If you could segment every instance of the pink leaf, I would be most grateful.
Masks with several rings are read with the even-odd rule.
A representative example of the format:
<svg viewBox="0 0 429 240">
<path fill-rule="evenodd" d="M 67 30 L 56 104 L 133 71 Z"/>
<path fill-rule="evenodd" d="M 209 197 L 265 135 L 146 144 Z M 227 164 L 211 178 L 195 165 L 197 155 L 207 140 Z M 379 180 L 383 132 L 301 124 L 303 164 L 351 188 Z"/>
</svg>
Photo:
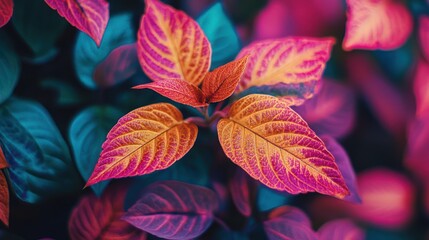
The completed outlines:
<svg viewBox="0 0 429 240">
<path fill-rule="evenodd" d="M 1 27 L 8 23 L 8 22 L 12 16 L 13 12 L 13 0 L 0 0 L 0 27 Z"/>
<path fill-rule="evenodd" d="M 254 186 L 246 173 L 237 167 L 235 173 L 229 184 L 229 189 L 231 193 L 232 199 L 239 212 L 243 215 L 247 217 L 251 216 L 252 210 L 252 204 L 251 202 L 252 198 L 251 191 Z"/>
<path fill-rule="evenodd" d="M 340 220 L 335 220 L 328 222 L 321 226 L 317 232 L 319 236 L 319 240 L 346 240 L 344 239 L 351 240 L 365 240 L 365 235 L 364 231 L 349 219 L 338 219 Z"/>
<path fill-rule="evenodd" d="M 417 64 L 417 66 L 414 80 L 413 87 L 415 97 L 416 105 L 416 116 L 418 117 L 429 114 L 429 91 L 426 90 L 429 88 L 429 63 L 423 59 L 420 59 Z"/>
<path fill-rule="evenodd" d="M 428 160 L 429 152 L 428 144 L 429 140 L 429 115 L 425 115 L 425 116 L 415 119 L 411 122 L 409 126 L 408 133 L 407 150 L 405 156 L 405 164 L 421 181 L 425 182 L 429 182 L 429 165 L 427 161 Z"/>
<path fill-rule="evenodd" d="M 144 191 L 141 198 L 128 210 L 123 219 L 137 227 L 158 237 L 170 239 L 190 239 L 195 238 L 204 233 L 211 224 L 213 220 L 213 213 L 218 207 L 218 202 L 216 194 L 209 189 L 203 187 L 175 181 L 161 181 L 148 186 Z"/>
<path fill-rule="evenodd" d="M 377 49 L 386 50 L 391 50 L 399 47 L 405 43 L 412 31 L 413 26 L 412 17 L 408 9 L 400 2 L 393 0 L 347 0 L 348 11 L 347 12 L 346 32 L 343 44 L 343 49 L 347 51 L 355 49 L 364 49 L 373 50 Z"/>
<path fill-rule="evenodd" d="M 44 0 L 52 9 L 57 10 L 57 12 L 69 22 L 69 23 L 87 34 L 96 42 L 97 46 L 100 46 L 101 41 L 106 27 L 109 19 L 109 3 L 105 0 Z"/>
<path fill-rule="evenodd" d="M 119 47 L 115 49 L 108 55 L 106 59 L 97 66 L 94 72 L 94 80 L 98 86 L 105 87 L 109 87 L 118 84 L 131 77 L 139 70 L 140 66 L 139 66 L 135 44 L 127 44 Z"/>
<path fill-rule="evenodd" d="M 355 173 L 350 160 L 346 152 L 342 147 L 335 139 L 328 135 L 321 136 L 321 138 L 324 142 L 327 148 L 333 155 L 340 171 L 351 194 L 347 196 L 343 199 L 351 202 L 360 203 L 361 201 L 358 190 L 358 187 L 356 178 Z"/>
<path fill-rule="evenodd" d="M 421 16 L 419 20 L 419 35 L 420 43 L 422 50 L 423 54 L 428 62 L 429 60 L 429 16 Z"/>
<path fill-rule="evenodd" d="M 283 206 L 273 210 L 269 215 L 269 219 L 263 222 L 265 232 L 267 233 L 268 239 L 273 240 L 293 240 L 297 239 L 308 240 L 318 240 L 317 236 L 311 228 L 311 222 L 303 211 L 297 208 L 288 206 Z"/>
<path fill-rule="evenodd" d="M 302 116 L 316 133 L 320 135 L 325 134 L 338 138 L 344 137 L 346 135 L 351 131 L 354 126 L 355 112 L 355 97 L 353 91 L 345 85 L 329 80 L 324 80 L 321 88 L 319 91 L 313 98 L 309 99 L 299 106 L 293 109 Z"/>
</svg>

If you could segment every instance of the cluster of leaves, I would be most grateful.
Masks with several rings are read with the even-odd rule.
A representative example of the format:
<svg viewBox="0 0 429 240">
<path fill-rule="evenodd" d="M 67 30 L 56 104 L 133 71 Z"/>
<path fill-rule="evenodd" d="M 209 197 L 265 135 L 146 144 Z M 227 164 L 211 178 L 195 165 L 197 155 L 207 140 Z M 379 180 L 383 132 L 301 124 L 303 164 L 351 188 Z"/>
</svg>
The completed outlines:
<svg viewBox="0 0 429 240">
<path fill-rule="evenodd" d="M 336 41 L 335 37 L 282 37 L 270 38 L 261 30 L 255 31 L 255 41 L 242 48 L 238 36 L 221 3 L 215 3 L 195 20 L 184 12 L 158 0 L 146 0 L 137 33 L 134 32 L 132 15 L 128 13 L 110 14 L 107 0 L 47 0 L 43 3 L 31 3 L 42 9 L 44 21 L 58 20 L 47 41 L 40 39 L 22 23 L 28 19 L 21 0 L 0 0 L 0 27 L 6 25 L 11 18 L 14 29 L 31 49 L 34 57 L 28 60 L 33 64 L 49 61 L 58 53 L 50 48 L 66 28 L 64 19 L 79 30 L 74 49 L 74 63 L 77 76 L 85 87 L 106 95 L 112 88 L 119 99 L 109 100 L 117 104 L 92 105 L 80 111 L 72 120 L 68 132 L 72 153 L 48 111 L 39 103 L 12 96 L 19 79 L 21 63 L 7 34 L 0 32 L 0 100 L 0 184 L 1 190 L 0 219 L 5 225 L 9 225 L 9 186 L 14 196 L 22 201 L 36 204 L 53 198 L 81 192 L 82 187 L 91 187 L 93 194 L 87 188 L 70 215 L 68 227 L 70 239 L 149 239 L 157 237 L 165 239 L 219 239 L 222 235 L 234 238 L 305 239 L 363 239 L 365 234 L 361 227 L 350 219 L 327 220 L 316 232 L 307 214 L 293 205 L 283 205 L 295 194 L 315 192 L 331 196 L 317 198 L 314 204 L 320 214 L 337 208 L 342 215 L 387 228 L 404 226 L 412 217 L 415 188 L 406 177 L 389 170 L 375 168 L 356 177 L 349 157 L 337 140 L 350 133 L 355 121 L 354 93 L 344 85 L 322 78 Z M 346 30 L 342 50 L 394 50 L 405 44 L 413 30 L 413 16 L 405 5 L 392 0 L 347 0 Z M 419 176 L 428 190 L 427 167 L 423 168 L 426 154 L 427 98 L 425 88 L 428 79 L 429 39 L 429 20 L 421 16 L 419 34 L 424 55 L 417 68 L 415 88 L 417 111 L 410 128 L 406 165 Z M 386 99 L 394 99 L 398 96 L 373 75 L 377 71 L 363 55 L 354 55 L 345 64 L 359 79 L 368 78 L 367 82 L 357 83 L 370 98 L 378 93 L 371 84 L 381 88 L 387 88 Z M 395 134 L 401 135 L 408 114 L 396 118 L 399 112 L 387 107 L 379 107 L 377 112 Z M 71 105 L 77 99 L 55 81 L 47 79 L 45 86 L 60 89 L 60 102 Z M 278 4 L 299 8 L 299 4 L 286 1 L 269 1 L 266 9 L 279 12 Z M 259 196 L 279 198 L 279 203 L 265 205 Z M 120 96 L 123 86 L 135 89 L 149 89 L 155 92 L 131 90 Z M 385 102 L 374 97 L 374 107 L 382 106 Z M 398 99 L 400 110 L 408 108 Z M 257 17 L 256 24 L 265 19 Z M 234 217 L 235 212 L 241 213 L 239 218 Z"/>
</svg>

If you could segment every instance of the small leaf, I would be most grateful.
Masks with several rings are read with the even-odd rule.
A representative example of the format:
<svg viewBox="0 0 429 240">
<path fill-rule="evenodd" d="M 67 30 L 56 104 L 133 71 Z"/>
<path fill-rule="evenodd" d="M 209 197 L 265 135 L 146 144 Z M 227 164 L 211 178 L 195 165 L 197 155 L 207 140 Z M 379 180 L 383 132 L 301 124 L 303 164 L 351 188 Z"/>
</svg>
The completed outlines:
<svg viewBox="0 0 429 240">
<path fill-rule="evenodd" d="M 94 0 L 90 1 L 82 0 L 44 0 L 50 7 L 58 12 L 58 14 L 65 18 L 69 23 L 87 34 L 96 42 L 99 47 L 109 18 L 109 3 L 104 0 Z"/>
<path fill-rule="evenodd" d="M 284 206 L 275 209 L 270 213 L 268 221 L 267 219 L 263 224 L 269 240 L 292 240 L 296 239 L 309 240 L 318 240 L 317 236 L 311 228 L 311 223 L 310 221 L 304 212 L 297 208 L 288 206 Z"/>
<path fill-rule="evenodd" d="M 42 1 L 14 0 L 14 12 L 12 18 L 12 23 L 17 32 L 25 43 L 30 47 L 36 58 L 45 55 L 50 55 L 54 50 L 54 46 L 57 41 L 66 28 L 67 26 L 67 22 L 59 16 Z"/>
<path fill-rule="evenodd" d="M 7 227 L 9 224 L 9 193 L 8 186 L 5 175 L 0 169 L 0 221 L 2 221 Z"/>
<path fill-rule="evenodd" d="M 19 59 L 10 40 L 4 33 L 0 33 L 0 74 L 1 78 L 0 83 L 0 104 L 2 103 L 11 96 L 16 85 L 17 84 L 21 66 Z"/>
<path fill-rule="evenodd" d="M 124 214 L 123 205 L 125 195 L 127 188 L 119 184 L 110 186 L 103 194 L 100 198 L 91 193 L 83 196 L 73 210 L 70 217 L 68 225 L 71 240 L 92 239 L 104 239 L 127 240 L 142 240 L 146 239 L 146 234 L 120 218 Z"/>
<path fill-rule="evenodd" d="M 134 110 L 122 117 L 110 131 L 107 136 L 107 140 L 102 145 L 102 152 L 93 172 L 86 185 L 88 186 L 107 179 L 116 178 L 128 177 L 147 174 L 157 170 L 165 169 L 184 156 L 191 148 L 196 140 L 198 129 L 195 124 L 184 122 L 181 112 L 171 104 L 162 103 L 145 106 Z"/>
<path fill-rule="evenodd" d="M 271 188 L 288 192 L 293 194 L 309 192 L 317 192 L 342 198 L 350 194 L 333 157 L 328 151 L 323 143 L 308 126 L 307 123 L 284 102 L 272 96 L 255 94 L 245 97 L 234 103 L 229 111 L 227 118 L 221 119 L 218 124 L 218 133 L 220 142 L 225 153 L 233 162 L 241 167 L 251 176 Z"/>
<path fill-rule="evenodd" d="M 429 153 L 429 148 L 426 146 L 429 141 L 429 115 L 425 115 L 422 117 L 417 118 L 410 122 L 408 129 L 407 149 L 405 156 L 405 162 L 406 167 L 410 170 L 423 182 L 429 182 L 429 166 L 427 163 L 427 157 Z"/>
<path fill-rule="evenodd" d="M 78 78 L 88 88 L 94 89 L 98 86 L 103 86 L 110 83 L 103 79 L 100 83 L 100 78 L 93 78 L 96 77 L 100 77 L 96 73 L 97 66 L 110 57 L 109 54 L 116 48 L 126 44 L 130 44 L 135 42 L 135 33 L 132 26 L 132 15 L 124 13 L 111 17 L 107 26 L 101 45 L 97 46 L 93 40 L 87 35 L 81 32 L 77 36 L 76 44 L 74 48 L 74 64 Z"/>
<path fill-rule="evenodd" d="M 135 44 L 126 44 L 114 49 L 107 57 L 107 58 L 96 67 L 94 72 L 93 79 L 97 86 L 104 87 L 108 87 L 113 86 L 122 82 L 130 78 L 135 75 L 138 71 L 140 67 L 138 62 L 136 46 Z"/>
<path fill-rule="evenodd" d="M 195 185 L 174 181 L 161 181 L 148 186 L 143 193 L 141 198 L 128 210 L 123 219 L 135 226 L 158 237 L 168 239 L 192 239 L 197 237 L 206 231 L 211 224 L 214 217 L 213 212 L 217 209 L 219 204 L 215 193 L 209 189 Z"/>
<path fill-rule="evenodd" d="M 319 80 L 322 76 L 327 61 L 329 60 L 332 47 L 335 41 L 333 38 L 310 38 L 291 37 L 275 40 L 267 40 L 253 43 L 242 50 L 237 57 L 238 58 L 246 55 L 250 55 L 245 72 L 242 76 L 241 80 L 237 89 L 237 93 L 253 86 L 272 85 L 280 83 L 289 84 L 297 84 L 301 83 L 306 84 Z"/>
<path fill-rule="evenodd" d="M 142 67 L 145 73 L 154 81 L 169 79 L 180 79 L 196 86 L 200 84 L 210 67 L 211 49 L 210 44 L 203 32 L 196 22 L 183 12 L 175 9 L 165 4 L 158 0 L 146 0 L 146 10 L 141 20 L 137 43 L 138 56 Z"/>
<path fill-rule="evenodd" d="M 348 0 L 346 1 L 348 8 L 347 14 L 346 31 L 343 43 L 343 49 L 347 51 L 355 49 L 362 49 L 373 50 L 377 49 L 384 50 L 392 50 L 399 47 L 405 43 L 412 31 L 413 25 L 412 17 L 408 9 L 400 2 L 393 0 L 382 0 L 378 1 L 370 0 Z"/>
<path fill-rule="evenodd" d="M 421 16 L 419 20 L 419 37 L 420 43 L 422 50 L 423 54 L 428 62 L 429 60 L 429 16 Z"/>
<path fill-rule="evenodd" d="M 37 103 L 13 98 L 6 102 L 0 109 L 0 138 L 3 144 L 3 150 L 6 158 L 10 166 L 8 170 L 12 186 L 17 197 L 26 202 L 33 203 L 39 202 L 50 197 L 58 196 L 78 190 L 81 183 L 77 172 L 72 162 L 68 147 L 55 124 L 45 109 Z"/>
<path fill-rule="evenodd" d="M 101 147 L 110 129 L 122 115 L 120 111 L 112 107 L 104 106 L 94 106 L 85 109 L 78 114 L 72 121 L 69 130 L 69 136 L 71 145 L 74 155 L 76 164 L 79 171 L 85 180 L 88 180 L 96 164 L 101 152 Z M 99 197 L 109 182 L 105 181 L 91 186 L 96 194 Z"/>
<path fill-rule="evenodd" d="M 241 45 L 233 24 L 226 14 L 220 2 L 214 4 L 199 17 L 198 16 L 197 22 L 204 32 L 208 39 L 211 44 L 212 49 L 211 68 L 212 70 L 234 59 L 241 47 Z"/>
<path fill-rule="evenodd" d="M 355 173 L 349 157 L 346 152 L 342 147 L 335 139 L 328 135 L 323 135 L 321 138 L 325 144 L 330 153 L 331 152 L 335 159 L 335 161 L 338 166 L 341 173 L 350 192 L 350 195 L 346 196 L 344 200 L 356 203 L 362 203 L 361 199 L 359 195 L 358 187 Z"/>
<path fill-rule="evenodd" d="M 2 27 L 6 24 L 7 24 L 11 17 L 12 17 L 13 11 L 13 0 L 0 0 L 0 27 Z"/>
<path fill-rule="evenodd" d="M 345 240 L 343 239 L 352 240 L 365 240 L 365 235 L 364 231 L 349 219 L 338 219 L 340 220 L 335 220 L 328 222 L 321 226 L 317 233 L 320 240 Z"/>
<path fill-rule="evenodd" d="M 206 74 L 202 84 L 202 90 L 205 96 L 207 103 L 211 103 L 223 101 L 232 95 L 244 71 L 247 61 L 248 57 L 246 56 L 244 57 L 226 64 Z"/>
<path fill-rule="evenodd" d="M 234 175 L 230 182 L 228 186 L 230 191 L 233 202 L 237 208 L 240 213 L 244 216 L 249 217 L 252 213 L 252 203 L 251 188 L 256 186 L 251 184 L 245 172 L 238 168 L 236 168 Z"/>
<path fill-rule="evenodd" d="M 426 115 L 429 113 L 429 93 L 427 90 L 429 87 L 429 62 L 426 61 L 422 59 L 420 59 L 417 63 L 416 71 L 414 79 L 413 88 L 415 97 L 416 107 L 416 116 L 419 117 Z"/>
<path fill-rule="evenodd" d="M 8 163 L 7 162 L 1 146 L 0 144 L 0 169 L 2 169 L 8 167 Z"/>
<path fill-rule="evenodd" d="M 150 89 L 176 102 L 195 107 L 200 107 L 209 105 L 204 101 L 204 96 L 199 88 L 185 81 L 178 79 L 165 79 L 161 81 L 157 81 L 145 84 L 139 85 L 132 88 L 137 89 Z"/>
</svg>

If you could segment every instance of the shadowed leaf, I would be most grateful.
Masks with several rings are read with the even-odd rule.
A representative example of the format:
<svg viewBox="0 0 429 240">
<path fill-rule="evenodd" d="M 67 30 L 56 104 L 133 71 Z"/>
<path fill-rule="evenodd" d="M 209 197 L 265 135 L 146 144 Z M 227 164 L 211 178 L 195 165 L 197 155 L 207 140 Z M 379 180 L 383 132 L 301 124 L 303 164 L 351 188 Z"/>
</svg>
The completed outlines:
<svg viewBox="0 0 429 240">
<path fill-rule="evenodd" d="M 365 235 L 364 231 L 350 220 L 348 219 L 338 219 L 340 220 L 335 220 L 328 222 L 321 226 L 317 232 L 320 240 L 346 240 L 344 239 L 351 240 L 365 240 Z"/>
<path fill-rule="evenodd" d="M 420 59 L 417 64 L 415 76 L 413 85 L 413 89 L 415 97 L 416 107 L 416 116 L 419 117 L 427 115 L 429 112 L 429 93 L 427 90 L 429 87 L 429 62 L 426 61 L 422 59 Z"/>
<path fill-rule="evenodd" d="M 11 96 L 18 81 L 21 66 L 18 56 L 15 52 L 12 43 L 9 39 L 4 33 L 0 33 L 0 74 L 1 78 L 0 83 L 0 104 L 2 103 Z"/>
<path fill-rule="evenodd" d="M 237 167 L 232 179 L 230 181 L 228 186 L 230 191 L 233 202 L 237 208 L 240 213 L 244 216 L 249 217 L 252 213 L 252 209 L 251 188 L 256 186 L 248 178 L 247 174 L 239 168 Z"/>
<path fill-rule="evenodd" d="M 429 16 L 421 16 L 419 20 L 419 37 L 420 43 L 422 50 L 423 54 L 428 62 L 429 60 Z"/>
<path fill-rule="evenodd" d="M 8 163 L 7 162 L 1 146 L 0 144 L 0 169 L 2 169 L 8 167 Z"/>
</svg>

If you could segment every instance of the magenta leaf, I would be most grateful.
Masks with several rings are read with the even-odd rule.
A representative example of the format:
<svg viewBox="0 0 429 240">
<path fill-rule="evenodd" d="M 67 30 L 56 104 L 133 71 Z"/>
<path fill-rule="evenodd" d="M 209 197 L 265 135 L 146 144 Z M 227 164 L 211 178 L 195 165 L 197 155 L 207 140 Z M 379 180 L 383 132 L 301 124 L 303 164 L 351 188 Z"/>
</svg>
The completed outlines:
<svg viewBox="0 0 429 240">
<path fill-rule="evenodd" d="M 405 163 L 406 167 L 414 173 L 421 181 L 425 182 L 429 182 L 429 166 L 427 163 L 427 158 L 429 153 L 429 149 L 427 146 L 429 139 L 429 116 L 425 114 L 425 116 L 414 119 L 410 124 L 408 128 L 408 136 L 407 149 L 405 157 Z"/>
<path fill-rule="evenodd" d="M 358 190 L 357 182 L 355 173 L 353 167 L 349 158 L 346 152 L 338 142 L 332 137 L 324 134 L 321 138 L 325 144 L 327 148 L 335 158 L 335 161 L 341 173 L 350 192 L 350 194 L 343 199 L 355 203 L 360 203 L 361 201 Z"/>
<path fill-rule="evenodd" d="M 309 219 L 303 211 L 297 208 L 289 206 L 283 206 L 273 210 L 269 215 L 269 219 L 263 222 L 265 232 L 267 235 L 269 240 L 293 240 L 297 239 L 308 240 L 318 240 L 316 233 L 311 229 L 311 223 Z"/>
<path fill-rule="evenodd" d="M 231 195 L 233 201 L 239 212 L 248 218 L 252 212 L 252 195 L 251 189 L 254 189 L 255 186 L 254 181 L 252 181 L 244 171 L 237 167 L 235 173 L 229 184 L 229 188 Z"/>
<path fill-rule="evenodd" d="M 109 19 L 109 3 L 105 0 L 90 0 L 92 1 L 84 0 L 44 0 L 52 9 L 57 10 L 57 12 L 69 22 L 69 23 L 87 34 L 96 42 L 97 46 L 100 46 L 101 41 L 106 27 Z"/>
<path fill-rule="evenodd" d="M 338 219 L 326 223 L 316 232 L 319 236 L 319 240 L 342 240 L 346 239 L 351 240 L 365 240 L 365 235 L 364 231 L 349 219 Z"/>
<path fill-rule="evenodd" d="M 0 0 L 0 27 L 1 27 L 8 23 L 13 13 L 13 0 Z"/>
<path fill-rule="evenodd" d="M 147 187 L 144 191 L 141 198 L 126 212 L 123 219 L 135 226 L 158 237 L 169 239 L 190 239 L 195 238 L 204 233 L 211 224 L 214 218 L 213 213 L 218 207 L 219 203 L 216 195 L 212 190 L 198 186 L 176 181 L 159 181 Z"/>
</svg>

